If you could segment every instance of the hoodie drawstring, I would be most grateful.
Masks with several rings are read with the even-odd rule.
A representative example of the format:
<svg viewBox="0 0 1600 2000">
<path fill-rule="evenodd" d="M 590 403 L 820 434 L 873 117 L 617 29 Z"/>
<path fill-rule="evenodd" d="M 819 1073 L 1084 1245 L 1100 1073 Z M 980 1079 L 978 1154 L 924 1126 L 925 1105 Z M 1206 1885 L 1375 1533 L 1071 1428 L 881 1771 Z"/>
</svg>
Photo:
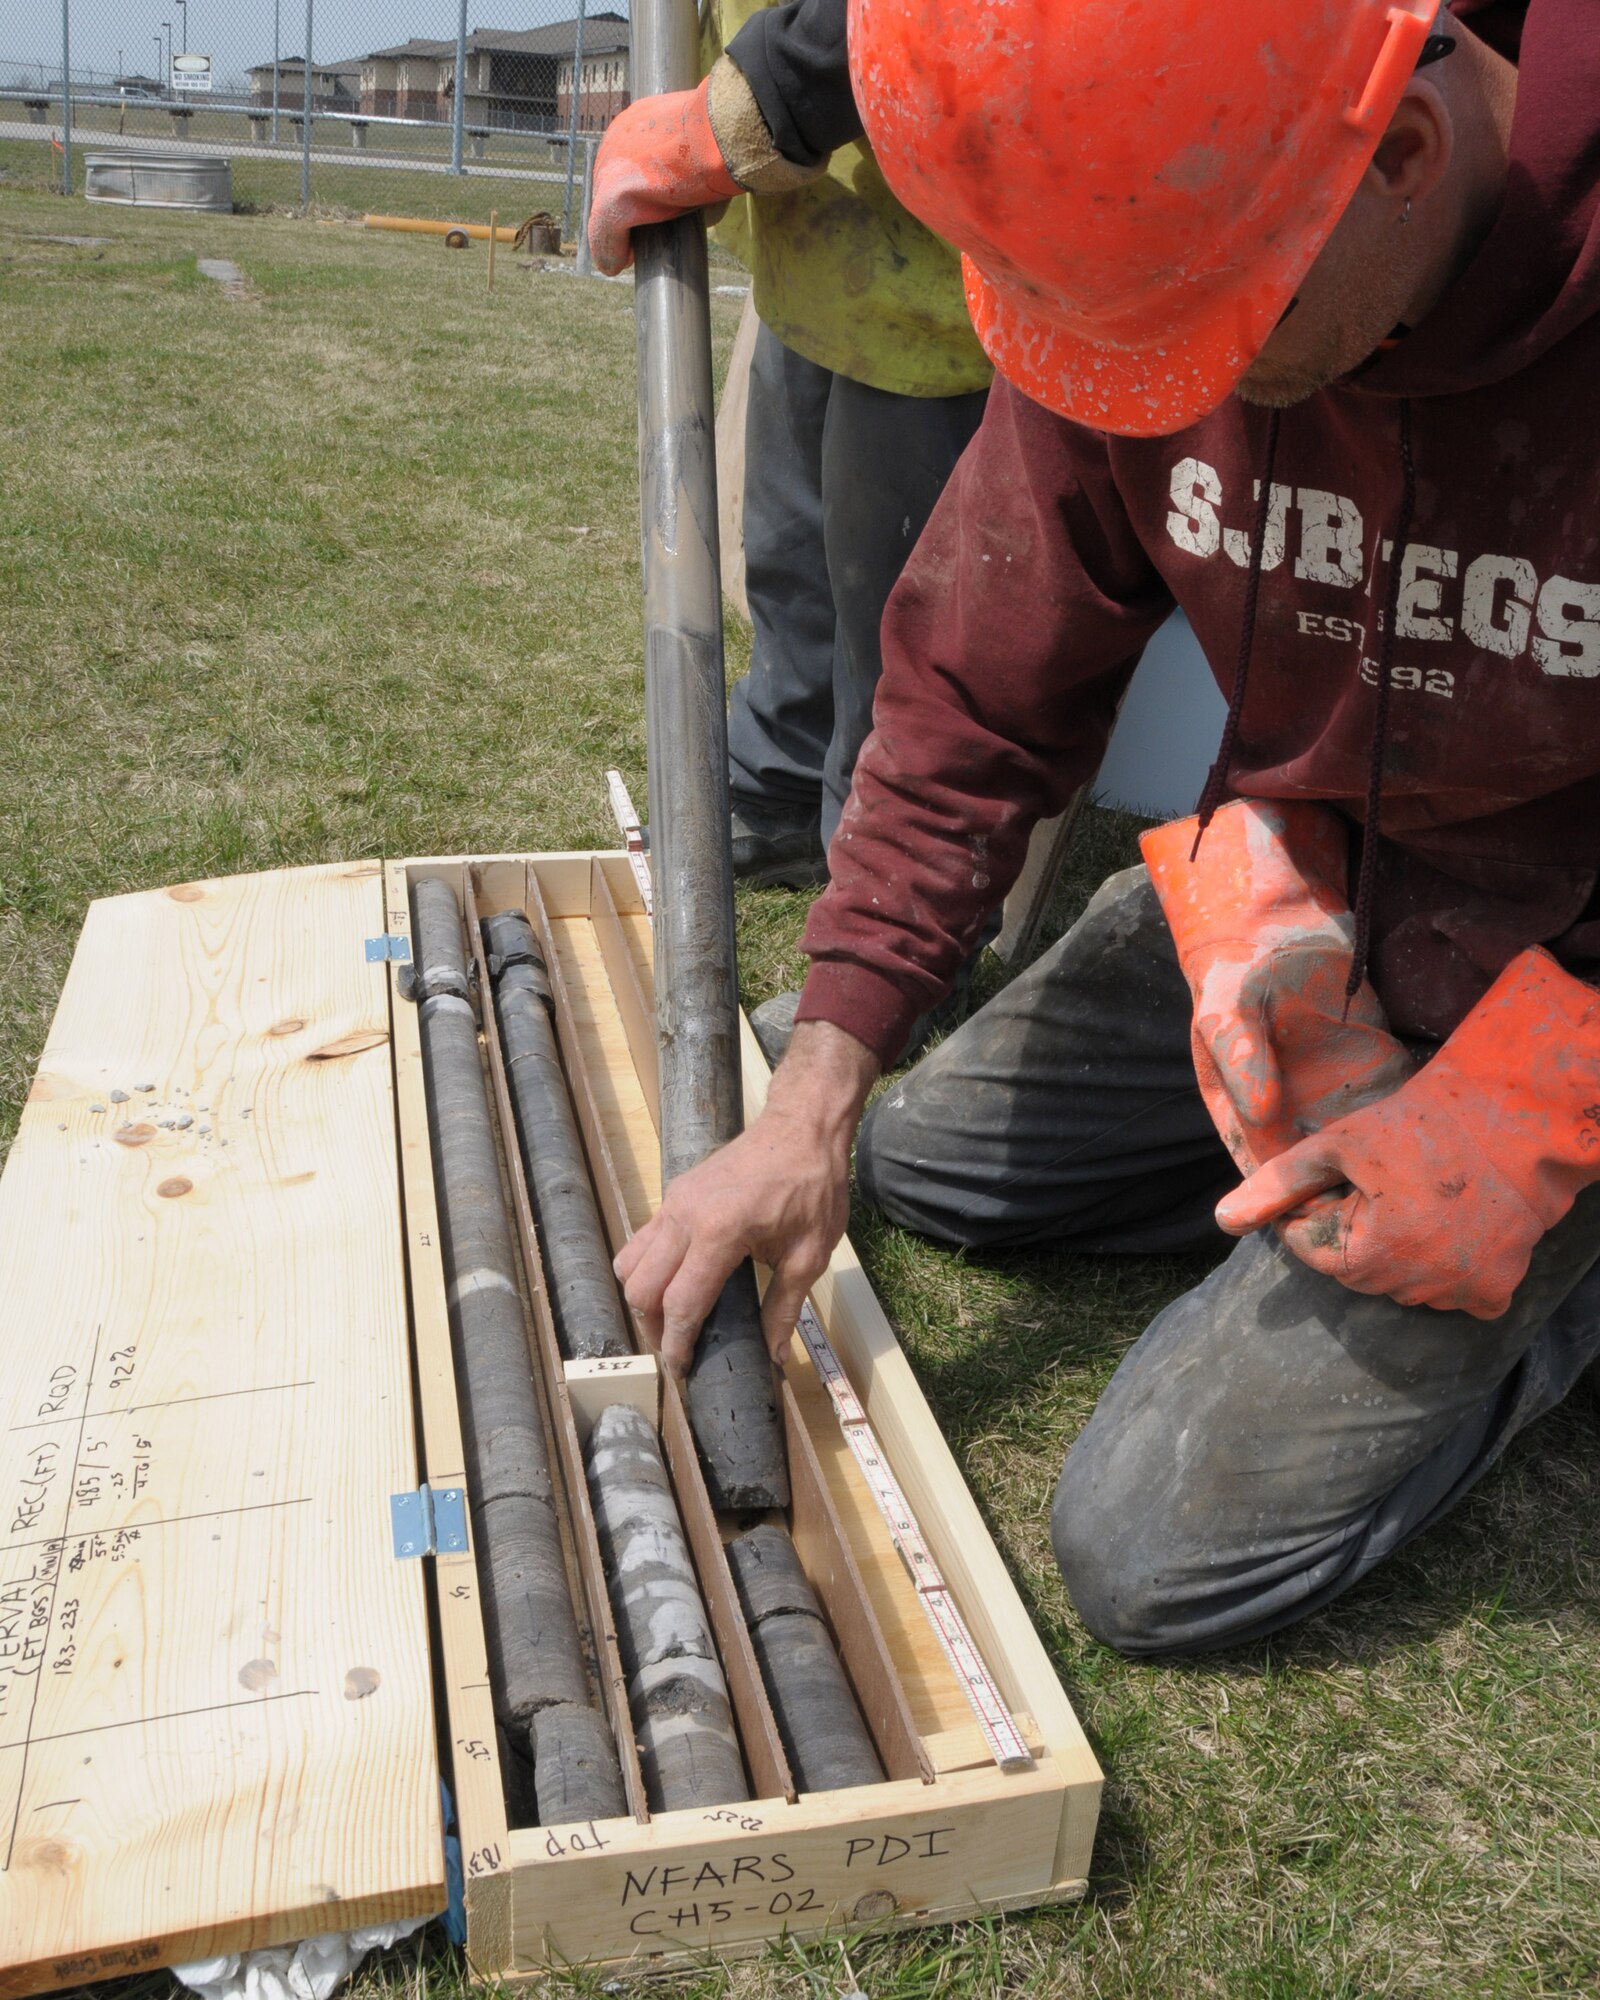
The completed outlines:
<svg viewBox="0 0 1600 2000">
<path fill-rule="evenodd" d="M 1197 855 L 1200 842 L 1225 793 L 1227 776 L 1240 724 L 1253 645 L 1267 525 L 1270 516 L 1273 474 L 1280 426 L 1280 411 L 1275 407 L 1269 413 L 1256 518 L 1252 537 L 1238 656 L 1225 723 L 1217 754 L 1209 771 L 1197 808 L 1198 823 L 1190 861 Z"/>
<path fill-rule="evenodd" d="M 1391 691 L 1391 670 L 1401 573 L 1415 506 L 1415 478 L 1409 398 L 1399 402 L 1399 453 L 1402 471 L 1402 494 L 1393 532 L 1377 660 L 1377 693 L 1370 748 L 1362 846 L 1354 904 L 1354 930 L 1352 960 L 1345 991 L 1347 1002 L 1355 997 L 1365 977 L 1370 950 L 1372 905 L 1376 881 L 1378 830 Z M 1269 416 L 1242 618 L 1239 654 L 1222 737 L 1196 809 L 1198 823 L 1190 860 L 1194 859 L 1210 821 L 1227 793 L 1227 778 L 1242 717 L 1254 637 L 1281 412 L 1273 408 Z"/>
<path fill-rule="evenodd" d="M 1354 909 L 1354 939 L 1352 960 L 1345 991 L 1346 1004 L 1355 997 L 1365 976 L 1370 948 L 1372 901 L 1375 890 L 1384 759 L 1387 739 L 1391 686 L 1391 668 L 1402 566 L 1415 506 L 1415 474 L 1412 448 L 1410 400 L 1402 397 L 1399 408 L 1399 447 L 1402 470 L 1402 496 L 1394 528 L 1377 664 L 1378 685 L 1370 752 L 1362 847 Z"/>
</svg>

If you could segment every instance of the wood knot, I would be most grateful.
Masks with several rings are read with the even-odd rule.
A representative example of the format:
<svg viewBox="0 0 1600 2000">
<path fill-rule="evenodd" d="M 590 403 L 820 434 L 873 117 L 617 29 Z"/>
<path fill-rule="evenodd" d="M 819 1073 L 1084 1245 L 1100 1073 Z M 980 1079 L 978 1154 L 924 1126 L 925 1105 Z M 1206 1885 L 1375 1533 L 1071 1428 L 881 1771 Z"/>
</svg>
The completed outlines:
<svg viewBox="0 0 1600 2000">
<path fill-rule="evenodd" d="M 163 1198 L 174 1199 L 183 1196 L 192 1191 L 193 1185 L 191 1180 L 182 1176 L 174 1176 L 162 1181 L 156 1188 L 157 1195 Z"/>
<path fill-rule="evenodd" d="M 388 1045 L 387 1029 L 375 1028 L 356 1029 L 311 1052 L 306 1060 L 316 1062 L 327 1061 L 355 1055 L 370 1049 Z"/>
<path fill-rule="evenodd" d="M 866 1924 L 887 1917 L 898 1909 L 897 1897 L 886 1889 L 878 1889 L 868 1892 L 859 1898 L 850 1911 L 850 1920 L 854 1923 Z"/>
<path fill-rule="evenodd" d="M 155 1137 L 157 1128 L 149 1122 L 139 1122 L 119 1127 L 112 1135 L 116 1143 L 131 1148 L 143 1146 Z"/>
<path fill-rule="evenodd" d="M 206 894 L 205 889 L 198 884 L 186 883 L 171 887 L 166 892 L 171 900 L 181 903 L 194 903 L 204 899 Z"/>
<path fill-rule="evenodd" d="M 266 1032 L 268 1036 L 277 1038 L 289 1036 L 303 1030 L 306 1024 L 302 1018 L 288 1017 L 271 1026 Z"/>
</svg>

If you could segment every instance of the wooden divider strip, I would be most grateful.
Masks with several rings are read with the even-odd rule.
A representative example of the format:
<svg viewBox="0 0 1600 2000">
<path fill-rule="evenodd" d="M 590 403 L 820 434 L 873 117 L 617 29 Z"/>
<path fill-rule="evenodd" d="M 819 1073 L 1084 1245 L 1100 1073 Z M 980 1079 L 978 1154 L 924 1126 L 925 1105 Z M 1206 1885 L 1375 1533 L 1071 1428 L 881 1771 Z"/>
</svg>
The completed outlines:
<svg viewBox="0 0 1600 2000">
<path fill-rule="evenodd" d="M 803 1567 L 822 1604 L 843 1661 L 889 1778 L 933 1781 L 935 1769 L 913 1719 L 900 1680 L 797 1401 L 787 1380 L 782 1382 L 781 1395 L 791 1474 L 791 1533 Z"/>
<path fill-rule="evenodd" d="M 725 1672 L 755 1798 L 796 1800 L 798 1795 L 738 1599 L 688 1421 L 682 1391 L 675 1377 L 662 1371 L 662 1440 L 680 1511 Z"/>
<path fill-rule="evenodd" d="M 596 856 L 592 870 L 592 920 L 613 993 L 635 1061 L 635 1069 L 653 1121 L 659 1129 L 659 1070 L 656 1060 L 640 1065 L 637 1053 L 643 1047 L 655 1053 L 655 1026 L 653 1006 L 639 979 L 637 965 L 623 929 L 621 918 L 601 861 Z"/>
<path fill-rule="evenodd" d="M 632 1725 L 628 1696 L 577 1431 L 570 1404 L 516 1126 L 471 872 L 466 887 L 467 924 L 478 981 L 483 1034 L 512 1200 L 512 1207 L 530 1298 L 547 1426 L 554 1434 L 566 1492 L 565 1520 L 593 1642 L 603 1707 L 615 1740 L 628 1804 L 640 1824 L 648 1823 L 649 1813 Z"/>
</svg>

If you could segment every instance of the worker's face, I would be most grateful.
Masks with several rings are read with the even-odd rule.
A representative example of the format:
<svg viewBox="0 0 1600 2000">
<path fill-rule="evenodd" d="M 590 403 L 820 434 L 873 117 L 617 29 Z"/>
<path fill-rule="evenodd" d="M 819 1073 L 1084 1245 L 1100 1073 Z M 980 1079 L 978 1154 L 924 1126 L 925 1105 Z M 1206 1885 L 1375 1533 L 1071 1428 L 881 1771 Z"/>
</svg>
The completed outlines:
<svg viewBox="0 0 1600 2000">
<path fill-rule="evenodd" d="M 1354 371 L 1415 308 L 1428 309 L 1423 287 L 1429 245 L 1450 228 L 1451 201 L 1444 183 L 1451 156 L 1452 128 L 1444 101 L 1435 83 L 1423 78 L 1407 89 L 1372 160 L 1328 240 L 1299 285 L 1295 300 L 1237 386 L 1246 402 L 1282 407 L 1297 403 Z"/>
<path fill-rule="evenodd" d="M 1403 318 L 1416 276 L 1409 228 L 1398 221 L 1395 204 L 1376 199 L 1362 188 L 1356 194 L 1300 286 L 1293 307 L 1279 323 L 1237 387 L 1243 401 L 1281 408 L 1298 403 L 1359 367 Z"/>
</svg>

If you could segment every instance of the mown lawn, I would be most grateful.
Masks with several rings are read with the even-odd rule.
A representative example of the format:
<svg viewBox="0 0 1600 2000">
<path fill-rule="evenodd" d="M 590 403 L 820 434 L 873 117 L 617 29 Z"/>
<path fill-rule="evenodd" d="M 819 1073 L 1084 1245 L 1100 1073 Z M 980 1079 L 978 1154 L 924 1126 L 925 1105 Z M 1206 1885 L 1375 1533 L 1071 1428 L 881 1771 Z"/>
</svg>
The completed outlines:
<svg viewBox="0 0 1600 2000">
<path fill-rule="evenodd" d="M 518 268 L 487 296 L 481 255 L 273 216 L 147 216 L 55 198 L 0 180 L 0 969 L 0 1141 L 9 1137 L 89 898 L 177 879 L 348 856 L 610 842 L 602 769 L 616 762 L 644 798 L 630 289 Z M 1600 1442 L 1593 1405 L 1559 1413 L 1523 1441 L 1463 1509 L 1332 1611 L 1262 1648 L 1205 1662 L 1133 1667 L 1087 1639 L 1054 1576 L 1044 1525 L 1057 1464 L 1129 1341 L 1196 1266 L 1041 1257 L 972 1264 L 858 1217 L 860 1247 L 1108 1769 L 1091 1893 L 1080 1906 L 857 1945 L 790 1947 L 690 1982 L 696 1996 L 833 1996 L 856 1986 L 875 2000 L 1007 1994 L 1162 1996 L 1572 1995 L 1600 1991 Z M 774 894 L 741 902 L 747 1001 L 790 981 L 804 897 Z M 362 1997 L 454 1994 L 457 1972 L 430 1943 L 364 1975 Z M 1130 826 L 1106 814 L 1089 830 L 1061 915 L 1127 847 Z M 234 258 L 249 282 L 237 300 L 196 275 L 196 254 Z M 40 233 L 98 234 L 98 248 L 46 243 Z M 718 337 L 730 339 L 739 302 L 717 299 Z"/>
</svg>

